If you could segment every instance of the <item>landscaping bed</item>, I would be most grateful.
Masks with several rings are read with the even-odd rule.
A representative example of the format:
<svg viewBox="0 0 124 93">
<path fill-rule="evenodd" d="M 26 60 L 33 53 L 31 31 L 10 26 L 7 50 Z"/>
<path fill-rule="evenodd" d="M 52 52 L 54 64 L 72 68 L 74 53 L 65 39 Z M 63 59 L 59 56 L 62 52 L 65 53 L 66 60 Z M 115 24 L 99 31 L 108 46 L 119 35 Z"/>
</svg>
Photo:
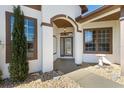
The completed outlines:
<svg viewBox="0 0 124 93">
<path fill-rule="evenodd" d="M 9 80 L 11 79 L 7 79 L 2 82 L 2 84 L 0 84 L 0 87 L 5 88 L 78 88 L 81 86 L 73 80 L 68 77 L 64 75 L 63 74 L 61 71 L 52 71 L 50 72 L 44 73 L 44 74 L 39 72 L 39 73 L 28 74 L 30 75 L 28 77 L 24 82 L 20 83 L 22 82 L 14 83 Z M 90 72 L 99 76 L 101 76 L 105 78 L 113 81 L 118 83 L 122 85 L 124 85 L 124 77 L 122 76 L 121 75 L 121 69 L 120 65 L 116 64 L 113 64 L 109 66 L 110 65 L 105 65 L 101 67 L 97 65 L 93 65 L 89 64 L 90 65 L 85 68 L 80 68 L 82 69 Z"/>
<path fill-rule="evenodd" d="M 2 82 L 2 84 L 0 84 L 0 87 L 3 88 L 73 88 L 80 87 L 79 84 L 78 84 L 74 81 L 67 77 L 63 76 L 62 77 L 62 72 L 58 71 L 52 71 L 52 72 L 41 74 L 43 73 L 34 73 L 29 75 L 27 79 L 23 82 L 21 83 L 22 82 L 14 83 L 9 80 L 11 79 L 7 79 Z"/>
</svg>

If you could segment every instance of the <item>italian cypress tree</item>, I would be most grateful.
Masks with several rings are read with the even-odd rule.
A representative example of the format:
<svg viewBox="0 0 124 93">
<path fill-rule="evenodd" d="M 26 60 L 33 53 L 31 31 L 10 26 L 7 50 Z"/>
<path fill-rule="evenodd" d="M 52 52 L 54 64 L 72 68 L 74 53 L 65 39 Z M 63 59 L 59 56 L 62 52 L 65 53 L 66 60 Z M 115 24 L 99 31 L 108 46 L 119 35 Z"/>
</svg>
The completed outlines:
<svg viewBox="0 0 124 93">
<path fill-rule="evenodd" d="M 2 81 L 2 71 L 0 69 L 0 84 Z"/>
<path fill-rule="evenodd" d="M 23 81 L 27 78 L 28 74 L 29 66 L 28 68 L 27 55 L 27 51 L 26 38 L 24 30 L 24 15 L 22 10 L 21 12 L 20 6 L 15 7 L 15 5 L 13 9 L 14 15 L 13 13 L 14 18 L 14 22 L 12 34 L 12 56 L 11 60 L 12 59 L 9 66 L 10 78 L 13 79 L 11 80 L 15 82 L 19 81 Z"/>
</svg>

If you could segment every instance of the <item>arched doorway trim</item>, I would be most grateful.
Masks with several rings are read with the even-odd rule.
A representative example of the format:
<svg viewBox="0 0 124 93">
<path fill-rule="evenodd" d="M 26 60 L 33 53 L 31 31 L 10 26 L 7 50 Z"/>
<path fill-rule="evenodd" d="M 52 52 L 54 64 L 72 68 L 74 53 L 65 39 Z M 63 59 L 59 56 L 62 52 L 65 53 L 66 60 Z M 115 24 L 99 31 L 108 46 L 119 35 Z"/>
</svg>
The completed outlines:
<svg viewBox="0 0 124 93">
<path fill-rule="evenodd" d="M 53 21 L 57 20 L 58 19 L 69 19 L 66 21 L 70 20 L 68 21 L 72 23 L 75 25 L 77 32 L 81 32 L 83 31 L 79 30 L 79 28 L 76 22 L 69 16 L 63 14 L 60 14 L 53 16 L 50 20 L 51 25 L 53 25 Z"/>
</svg>

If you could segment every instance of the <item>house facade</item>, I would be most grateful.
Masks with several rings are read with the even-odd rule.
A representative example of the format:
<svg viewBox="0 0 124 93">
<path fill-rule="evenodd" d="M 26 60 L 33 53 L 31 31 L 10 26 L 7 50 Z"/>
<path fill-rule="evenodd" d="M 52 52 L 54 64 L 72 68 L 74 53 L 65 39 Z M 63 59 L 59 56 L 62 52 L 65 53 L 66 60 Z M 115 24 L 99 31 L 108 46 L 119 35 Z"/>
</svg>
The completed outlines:
<svg viewBox="0 0 124 93">
<path fill-rule="evenodd" d="M 124 45 L 123 43 L 124 39 L 123 34 L 124 36 L 124 19 L 124 10 L 123 6 L 117 5 L 102 6 L 102 7 L 90 13 L 86 14 L 84 13 L 87 11 L 87 7 L 84 5 L 29 5 L 23 5 L 22 4 L 21 9 L 24 13 L 25 17 L 25 32 L 27 39 L 28 43 L 27 44 L 27 57 L 29 64 L 29 73 L 38 72 L 36 71 L 48 72 L 53 70 L 54 61 L 59 58 L 66 58 L 64 59 L 70 58 L 75 60 L 75 64 L 79 65 L 83 63 L 83 62 L 92 63 L 98 63 L 100 58 L 102 57 L 102 61 L 104 62 L 111 63 L 117 63 L 121 65 L 122 71 L 122 76 L 124 73 L 124 57 L 123 59 L 124 53 Z M 8 78 L 9 74 L 8 67 L 11 60 L 11 35 L 13 24 L 13 6 L 9 5 L 1 5 L 0 8 L 0 13 L 1 11 L 0 17 L 1 21 L 0 26 L 0 42 L 1 40 L 0 47 L 0 69 L 2 70 L 3 74 L 3 78 Z"/>
</svg>

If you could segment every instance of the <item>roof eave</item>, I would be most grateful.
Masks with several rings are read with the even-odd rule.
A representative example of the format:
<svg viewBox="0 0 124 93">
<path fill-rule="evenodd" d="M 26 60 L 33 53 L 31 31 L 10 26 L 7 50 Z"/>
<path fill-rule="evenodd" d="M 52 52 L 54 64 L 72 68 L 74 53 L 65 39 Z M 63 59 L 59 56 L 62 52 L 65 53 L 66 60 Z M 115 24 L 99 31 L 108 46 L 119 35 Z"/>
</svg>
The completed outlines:
<svg viewBox="0 0 124 93">
<path fill-rule="evenodd" d="M 105 10 L 114 6 L 115 5 L 105 5 L 101 7 L 83 16 L 81 15 L 78 17 L 74 19 L 79 23 L 82 23 L 84 20 L 85 19 L 94 15 L 97 13 L 99 13 Z"/>
</svg>

